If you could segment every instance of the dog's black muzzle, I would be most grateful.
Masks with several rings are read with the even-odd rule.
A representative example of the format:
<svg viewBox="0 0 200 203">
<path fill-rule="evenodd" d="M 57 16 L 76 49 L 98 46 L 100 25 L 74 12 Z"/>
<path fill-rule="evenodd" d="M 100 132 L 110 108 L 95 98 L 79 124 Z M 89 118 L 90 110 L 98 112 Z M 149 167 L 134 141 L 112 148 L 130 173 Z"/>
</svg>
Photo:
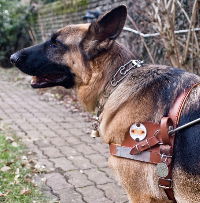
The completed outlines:
<svg viewBox="0 0 200 203">
<path fill-rule="evenodd" d="M 23 54 L 22 53 L 23 50 L 19 51 L 15 53 L 10 56 L 10 62 L 16 66 L 16 67 L 20 68 L 21 64 L 22 66 L 23 61 L 25 61 L 26 57 L 26 56 L 27 55 Z"/>
<path fill-rule="evenodd" d="M 65 65 L 54 59 L 54 57 L 56 50 L 52 49 L 49 42 L 47 40 L 47 42 L 23 49 L 11 55 L 10 60 L 15 66 L 23 72 L 29 75 L 37 77 L 31 85 L 35 88 L 40 88 L 56 86 L 63 86 L 67 88 L 72 88 L 74 85 L 74 74 L 72 74 L 70 68 Z"/>
</svg>

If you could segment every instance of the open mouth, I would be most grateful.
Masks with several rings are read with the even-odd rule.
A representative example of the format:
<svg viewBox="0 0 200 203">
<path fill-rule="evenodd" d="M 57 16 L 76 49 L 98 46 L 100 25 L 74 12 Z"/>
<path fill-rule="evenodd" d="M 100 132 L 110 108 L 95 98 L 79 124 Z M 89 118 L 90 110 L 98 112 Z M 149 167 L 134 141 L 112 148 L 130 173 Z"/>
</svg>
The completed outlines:
<svg viewBox="0 0 200 203">
<path fill-rule="evenodd" d="M 58 74 L 49 74 L 41 76 L 34 76 L 32 77 L 31 86 L 34 88 L 43 88 L 57 86 L 62 86 L 62 85 L 67 78 L 67 76 L 62 74 L 56 73 Z"/>
</svg>

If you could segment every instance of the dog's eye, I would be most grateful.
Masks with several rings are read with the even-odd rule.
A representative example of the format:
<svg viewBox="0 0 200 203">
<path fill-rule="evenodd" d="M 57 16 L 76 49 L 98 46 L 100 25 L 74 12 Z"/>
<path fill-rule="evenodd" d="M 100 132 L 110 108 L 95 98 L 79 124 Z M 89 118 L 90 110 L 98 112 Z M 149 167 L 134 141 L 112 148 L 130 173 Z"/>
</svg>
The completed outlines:
<svg viewBox="0 0 200 203">
<path fill-rule="evenodd" d="M 50 45 L 50 47 L 55 48 L 57 48 L 59 44 L 60 43 L 56 40 L 51 40 Z"/>
<path fill-rule="evenodd" d="M 52 44 L 51 42 L 50 47 L 55 48 L 57 48 L 57 44 L 53 43 Z"/>
</svg>

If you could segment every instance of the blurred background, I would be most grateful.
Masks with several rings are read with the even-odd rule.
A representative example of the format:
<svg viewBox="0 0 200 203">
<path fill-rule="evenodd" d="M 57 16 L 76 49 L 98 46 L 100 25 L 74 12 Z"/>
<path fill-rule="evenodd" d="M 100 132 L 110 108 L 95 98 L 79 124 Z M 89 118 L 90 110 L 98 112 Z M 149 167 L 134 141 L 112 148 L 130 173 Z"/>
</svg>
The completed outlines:
<svg viewBox="0 0 200 203">
<path fill-rule="evenodd" d="M 106 11 L 120 4 L 126 4 L 128 8 L 128 16 L 126 24 L 126 28 L 132 29 L 125 29 L 118 40 L 138 55 L 138 58 L 143 60 L 147 63 L 153 63 L 164 64 L 181 67 L 193 72 L 200 74 L 200 70 L 199 66 L 200 62 L 200 0 L 0 0 L 0 66 L 5 67 L 10 67 L 9 56 L 15 51 L 30 45 L 38 43 L 47 39 L 52 32 L 68 24 L 74 24 L 86 22 L 90 22 Z"/>
</svg>

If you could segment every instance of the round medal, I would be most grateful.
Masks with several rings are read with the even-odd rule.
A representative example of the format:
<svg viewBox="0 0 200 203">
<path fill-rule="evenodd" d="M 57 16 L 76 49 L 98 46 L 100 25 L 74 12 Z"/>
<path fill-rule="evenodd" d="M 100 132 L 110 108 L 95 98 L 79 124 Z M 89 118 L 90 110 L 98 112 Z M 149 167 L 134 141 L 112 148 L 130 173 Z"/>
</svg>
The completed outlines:
<svg viewBox="0 0 200 203">
<path fill-rule="evenodd" d="M 143 124 L 139 123 L 135 124 L 133 124 L 130 128 L 130 135 L 132 138 L 133 139 L 138 142 L 143 140 L 145 139 L 147 135 L 147 131 L 145 126 Z"/>
<path fill-rule="evenodd" d="M 158 163 L 156 167 L 156 172 L 158 176 L 163 178 L 167 176 L 169 172 L 169 171 L 168 167 L 166 163 Z"/>
</svg>

